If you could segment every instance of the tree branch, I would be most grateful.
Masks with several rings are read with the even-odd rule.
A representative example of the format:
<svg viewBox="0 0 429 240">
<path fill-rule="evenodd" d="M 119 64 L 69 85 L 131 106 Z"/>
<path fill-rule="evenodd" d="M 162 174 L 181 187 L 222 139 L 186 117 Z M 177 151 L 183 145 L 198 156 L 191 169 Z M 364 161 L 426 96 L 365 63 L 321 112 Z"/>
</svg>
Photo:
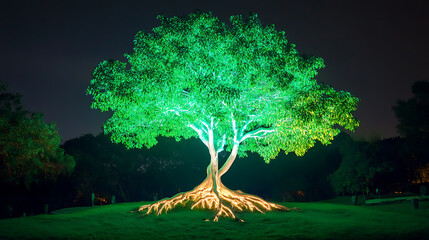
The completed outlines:
<svg viewBox="0 0 429 240">
<path fill-rule="evenodd" d="M 223 139 L 219 141 L 218 142 L 218 149 L 215 151 L 218 153 L 223 151 L 224 149 L 224 147 L 226 143 L 226 135 L 223 135 Z"/>
<path fill-rule="evenodd" d="M 200 120 L 202 124 L 206 127 L 206 129 L 202 129 L 206 132 L 207 135 L 210 129 L 208 125 L 205 121 L 201 120 Z"/>
<path fill-rule="evenodd" d="M 236 122 L 233 116 L 233 113 L 231 113 L 232 125 L 233 130 L 234 134 L 234 144 L 239 144 L 238 139 L 237 141 L 237 137 L 238 131 L 236 126 Z"/>
<path fill-rule="evenodd" d="M 246 130 L 247 126 L 252 122 L 253 122 L 253 118 L 252 118 L 248 120 L 247 120 L 240 130 L 239 136 L 241 139 L 243 135 L 245 130 Z"/>
<path fill-rule="evenodd" d="M 269 128 L 259 128 L 257 129 L 247 133 L 242 137 L 241 136 L 240 142 L 242 142 L 248 138 L 260 138 L 264 137 L 268 134 L 273 132 L 276 130 Z"/>
<path fill-rule="evenodd" d="M 219 177 L 220 177 L 227 172 L 233 163 L 236 158 L 239 146 L 239 144 L 234 144 L 234 146 L 232 150 L 230 155 L 226 161 L 220 169 L 219 172 Z"/>
<path fill-rule="evenodd" d="M 201 129 L 197 127 L 193 124 L 189 124 L 188 126 L 190 127 L 198 133 L 199 137 L 204 144 L 208 147 L 209 147 L 207 138 L 204 135 L 203 129 Z"/>
</svg>

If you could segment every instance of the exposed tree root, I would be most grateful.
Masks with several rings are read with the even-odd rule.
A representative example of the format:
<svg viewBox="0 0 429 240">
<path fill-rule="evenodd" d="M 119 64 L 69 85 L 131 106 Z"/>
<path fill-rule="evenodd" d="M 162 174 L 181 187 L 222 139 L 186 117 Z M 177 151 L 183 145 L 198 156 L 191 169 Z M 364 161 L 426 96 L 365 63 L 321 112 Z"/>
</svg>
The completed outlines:
<svg viewBox="0 0 429 240">
<path fill-rule="evenodd" d="M 146 214 L 156 213 L 158 215 L 165 213 L 178 206 L 191 206 L 191 209 L 212 209 L 216 211 L 216 214 L 212 220 L 214 221 L 218 221 L 220 217 L 229 217 L 238 221 L 243 221 L 236 216 L 235 212 L 239 212 L 248 211 L 253 212 L 255 211 L 263 213 L 266 211 L 271 211 L 275 210 L 280 211 L 290 211 L 290 209 L 278 204 L 268 202 L 257 196 L 246 194 L 240 191 L 234 191 L 227 188 L 220 182 L 217 183 L 217 195 L 213 189 L 213 183 L 209 176 L 204 182 L 189 192 L 180 193 L 169 199 L 164 199 L 152 204 L 145 205 L 139 208 L 139 211 L 143 212 Z"/>
</svg>

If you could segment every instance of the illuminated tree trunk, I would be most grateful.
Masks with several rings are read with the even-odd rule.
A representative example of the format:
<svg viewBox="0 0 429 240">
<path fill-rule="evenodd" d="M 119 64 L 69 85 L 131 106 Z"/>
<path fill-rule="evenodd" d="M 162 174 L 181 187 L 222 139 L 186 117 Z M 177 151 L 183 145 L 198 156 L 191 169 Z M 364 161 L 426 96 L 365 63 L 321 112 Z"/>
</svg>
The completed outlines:
<svg viewBox="0 0 429 240">
<path fill-rule="evenodd" d="M 221 181 L 221 176 L 229 170 L 237 155 L 239 147 L 239 143 L 248 137 L 265 132 L 270 130 L 260 130 L 252 132 L 251 135 L 247 134 L 243 134 L 245 126 L 240 131 L 236 130 L 235 121 L 233 121 L 233 127 L 235 134 L 234 141 L 235 143 L 229 157 L 219 171 L 218 165 L 218 153 L 223 151 L 225 139 L 215 142 L 213 131 L 213 118 L 211 124 L 203 123 L 207 127 L 204 131 L 194 126 L 192 126 L 199 134 L 202 141 L 208 148 L 211 158 L 209 166 L 207 168 L 207 176 L 203 182 L 191 191 L 177 194 L 171 198 L 162 200 L 158 202 L 140 207 L 139 211 L 143 211 L 147 214 L 154 212 L 158 215 L 169 211 L 178 205 L 184 206 L 190 206 L 191 209 L 212 209 L 217 212 L 212 221 L 217 221 L 221 216 L 226 217 L 230 217 L 236 220 L 243 221 L 236 217 L 235 212 L 250 211 L 256 211 L 260 212 L 276 210 L 288 211 L 289 209 L 281 205 L 267 202 L 261 198 L 250 194 L 246 194 L 239 190 L 233 191 L 224 186 Z"/>
</svg>

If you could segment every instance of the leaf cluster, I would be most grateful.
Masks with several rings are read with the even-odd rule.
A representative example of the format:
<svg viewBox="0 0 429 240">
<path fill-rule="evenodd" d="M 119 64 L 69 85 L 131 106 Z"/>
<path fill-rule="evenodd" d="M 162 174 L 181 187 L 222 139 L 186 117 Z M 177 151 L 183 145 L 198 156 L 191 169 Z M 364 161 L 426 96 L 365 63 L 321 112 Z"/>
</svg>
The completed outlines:
<svg viewBox="0 0 429 240">
<path fill-rule="evenodd" d="M 318 83 L 314 78 L 317 74 L 317 70 L 325 66 L 321 58 L 299 54 L 295 49 L 295 45 L 288 42 L 284 32 L 276 30 L 274 25 L 263 26 L 256 14 L 251 14 L 245 18 L 241 16 L 231 16 L 229 25 L 222 22 L 210 13 L 195 12 L 187 16 L 173 17 L 158 16 L 161 24 L 150 32 L 140 32 L 135 36 L 133 53 L 125 55 L 129 62 L 104 61 L 95 69 L 92 81 L 86 92 L 94 97 L 92 107 L 107 111 L 113 111 L 113 116 L 104 125 L 105 132 L 112 134 L 113 142 L 121 142 L 130 147 L 154 146 L 157 136 L 183 138 L 198 137 L 198 134 L 189 128 L 190 124 L 200 125 L 205 121 L 215 118 L 217 139 L 225 135 L 228 147 L 233 146 L 232 118 L 240 128 L 247 122 L 252 122 L 246 127 L 247 131 L 263 128 L 275 129 L 274 133 L 264 138 L 257 137 L 251 138 L 239 149 L 242 156 L 248 150 L 257 152 L 267 160 L 274 158 L 281 149 L 301 155 L 318 140 L 327 143 L 340 131 L 333 127 L 339 125 L 351 130 L 358 126 L 358 121 L 351 115 L 357 105 L 358 99 L 345 92 L 337 92 L 330 87 Z"/>
</svg>

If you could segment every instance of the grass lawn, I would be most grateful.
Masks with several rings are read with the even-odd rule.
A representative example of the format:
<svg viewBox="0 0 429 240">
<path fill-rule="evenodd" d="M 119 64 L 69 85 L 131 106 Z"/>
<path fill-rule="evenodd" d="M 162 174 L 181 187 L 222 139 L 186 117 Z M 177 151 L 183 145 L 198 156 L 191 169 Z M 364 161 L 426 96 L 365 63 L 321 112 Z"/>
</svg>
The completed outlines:
<svg viewBox="0 0 429 240">
<path fill-rule="evenodd" d="M 331 201 L 305 203 L 286 203 L 287 207 L 298 207 L 302 211 L 282 212 L 270 212 L 266 214 L 254 213 L 243 213 L 239 215 L 246 222 L 242 223 L 223 218 L 218 222 L 208 222 L 204 220 L 213 216 L 211 211 L 189 211 L 184 209 L 161 215 L 142 216 L 129 211 L 147 202 L 131 203 L 126 203 L 88 208 L 73 208 L 61 210 L 54 214 L 0 220 L 0 239 L 429 239 L 429 201 L 421 202 L 419 209 L 413 209 L 409 201 L 394 204 L 370 206 L 353 206 Z"/>
</svg>

